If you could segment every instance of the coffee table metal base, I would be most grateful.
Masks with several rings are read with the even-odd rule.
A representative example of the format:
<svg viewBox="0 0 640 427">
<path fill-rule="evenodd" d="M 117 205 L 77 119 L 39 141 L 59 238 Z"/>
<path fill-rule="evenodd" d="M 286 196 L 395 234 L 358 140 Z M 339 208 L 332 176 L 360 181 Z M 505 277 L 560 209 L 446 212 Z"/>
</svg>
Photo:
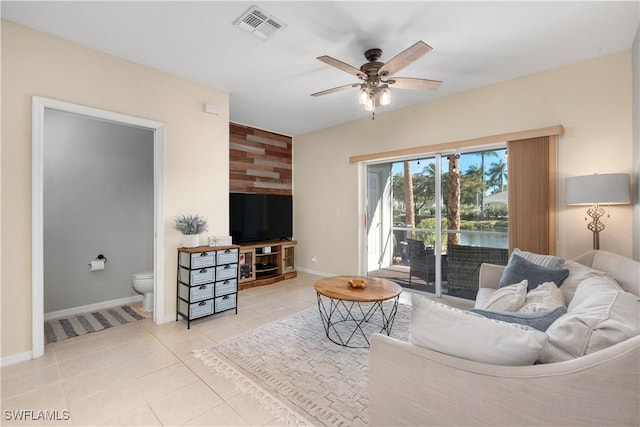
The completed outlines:
<svg viewBox="0 0 640 427">
<path fill-rule="evenodd" d="M 390 335 L 397 311 L 399 295 L 391 299 L 372 302 L 365 302 L 351 301 L 327 297 L 323 297 L 320 293 L 317 293 L 318 306 L 327 338 L 338 345 L 351 348 L 368 348 L 370 344 L 364 327 L 371 324 L 372 319 L 382 321 L 376 325 L 380 327 L 379 333 Z M 364 345 L 360 339 L 364 338 Z"/>
</svg>

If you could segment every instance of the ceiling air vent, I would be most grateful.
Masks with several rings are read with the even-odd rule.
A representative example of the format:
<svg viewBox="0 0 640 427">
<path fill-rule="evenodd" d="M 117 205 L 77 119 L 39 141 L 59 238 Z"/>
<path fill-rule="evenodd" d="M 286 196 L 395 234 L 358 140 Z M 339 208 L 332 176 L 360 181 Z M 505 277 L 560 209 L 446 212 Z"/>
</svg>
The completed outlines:
<svg viewBox="0 0 640 427">
<path fill-rule="evenodd" d="M 262 40 L 267 40 L 278 31 L 286 27 L 286 25 L 261 9 L 256 6 L 252 6 L 240 17 L 233 24 L 251 33 Z"/>
</svg>

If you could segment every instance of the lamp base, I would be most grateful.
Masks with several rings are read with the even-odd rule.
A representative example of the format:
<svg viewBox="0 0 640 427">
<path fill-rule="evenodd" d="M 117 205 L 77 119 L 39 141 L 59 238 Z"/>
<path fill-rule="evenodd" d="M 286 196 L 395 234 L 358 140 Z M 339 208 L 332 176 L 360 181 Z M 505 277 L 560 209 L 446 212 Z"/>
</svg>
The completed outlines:
<svg viewBox="0 0 640 427">
<path fill-rule="evenodd" d="M 587 225 L 588 229 L 593 232 L 593 249 L 598 250 L 599 248 L 599 232 L 605 229 L 605 225 L 599 220 L 607 212 L 596 203 L 591 207 L 587 210 L 587 214 L 592 218 L 592 222 Z"/>
</svg>

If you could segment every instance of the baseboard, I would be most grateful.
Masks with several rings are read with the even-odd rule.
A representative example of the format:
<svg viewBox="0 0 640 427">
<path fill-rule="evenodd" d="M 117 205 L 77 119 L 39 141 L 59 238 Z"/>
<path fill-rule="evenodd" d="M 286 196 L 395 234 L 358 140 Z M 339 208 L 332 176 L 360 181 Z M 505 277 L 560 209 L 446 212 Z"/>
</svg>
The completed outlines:
<svg viewBox="0 0 640 427">
<path fill-rule="evenodd" d="M 123 298 L 82 306 L 46 313 L 44 315 L 44 319 L 45 321 L 88 312 L 121 305 L 142 301 L 144 296 L 140 295 L 136 295 Z"/>
<path fill-rule="evenodd" d="M 5 357 L 0 360 L 0 366 L 3 367 L 23 362 L 32 359 L 32 353 L 33 352 L 29 351 L 27 352 Z"/>
<path fill-rule="evenodd" d="M 173 313 L 166 316 L 162 320 L 161 324 L 170 323 L 170 322 L 174 322 L 176 321 L 176 317 L 175 313 Z M 178 319 L 182 319 L 181 317 Z"/>
<path fill-rule="evenodd" d="M 296 267 L 297 271 L 298 271 L 318 276 L 325 277 L 329 277 L 336 276 L 336 274 L 328 273 L 314 270 L 305 268 L 302 268 L 298 266 Z"/>
</svg>

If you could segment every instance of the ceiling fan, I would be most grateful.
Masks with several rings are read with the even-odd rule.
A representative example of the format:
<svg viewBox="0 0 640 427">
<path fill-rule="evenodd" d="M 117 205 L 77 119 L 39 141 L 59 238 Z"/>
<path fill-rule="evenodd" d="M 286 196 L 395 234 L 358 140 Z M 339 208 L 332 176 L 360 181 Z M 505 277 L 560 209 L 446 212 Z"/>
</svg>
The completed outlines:
<svg viewBox="0 0 640 427">
<path fill-rule="evenodd" d="M 366 111 L 371 111 L 373 120 L 376 106 L 389 104 L 391 100 L 389 88 L 417 90 L 439 88 L 441 81 L 416 78 L 398 77 L 390 77 L 397 72 L 406 67 L 430 51 L 431 47 L 422 41 L 418 41 L 414 44 L 385 63 L 378 61 L 382 53 L 382 49 L 376 48 L 365 51 L 364 55 L 368 62 L 362 65 L 359 69 L 329 56 L 321 56 L 316 59 L 355 76 L 359 78 L 361 82 L 337 87 L 310 94 L 316 97 L 352 88 L 360 87 L 359 102 L 364 105 Z"/>
</svg>

